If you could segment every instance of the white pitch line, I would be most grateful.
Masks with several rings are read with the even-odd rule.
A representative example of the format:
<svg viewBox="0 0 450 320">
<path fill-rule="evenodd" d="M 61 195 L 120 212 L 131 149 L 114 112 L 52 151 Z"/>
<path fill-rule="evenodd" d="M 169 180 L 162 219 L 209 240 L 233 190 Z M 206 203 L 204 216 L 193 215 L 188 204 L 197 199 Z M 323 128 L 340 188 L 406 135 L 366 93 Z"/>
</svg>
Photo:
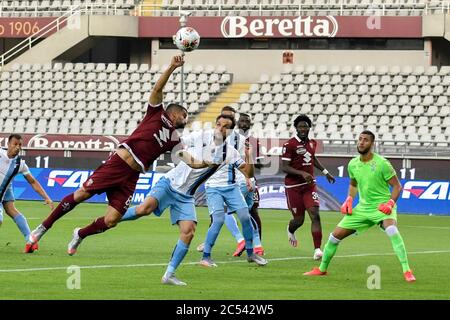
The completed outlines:
<svg viewBox="0 0 450 320">
<path fill-rule="evenodd" d="M 399 229 L 404 228 L 408 228 L 429 229 L 435 229 L 450 230 L 450 227 L 427 226 L 422 226 L 406 225 L 399 224 Z M 93 219 L 92 217 L 65 217 L 64 220 L 69 221 L 81 221 Z M 27 217 L 27 220 L 41 220 L 44 218 L 31 217 Z M 337 223 L 326 222 L 322 222 L 323 225 L 337 225 Z M 285 222 L 289 220 L 287 220 L 275 219 L 271 219 L 271 221 L 280 222 Z M 199 221 L 210 221 L 210 218 L 198 218 Z"/>
<path fill-rule="evenodd" d="M 167 266 L 167 263 L 156 263 L 152 264 L 135 264 L 113 265 L 104 265 L 82 266 L 78 266 L 82 269 L 91 269 L 114 268 L 124 268 L 147 267 L 154 267 Z M 27 272 L 47 271 L 60 270 L 67 270 L 68 266 L 66 267 L 51 267 L 35 268 L 13 269 L 0 269 L 0 273 Z M 338 255 L 334 258 L 353 258 L 357 257 L 380 256 L 391 256 L 396 255 L 393 253 L 367 253 L 363 254 L 343 255 Z M 450 253 L 450 250 L 436 250 L 434 251 L 418 251 L 408 252 L 408 255 L 417 254 L 431 254 L 446 253 Z M 284 258 L 276 258 L 268 259 L 268 261 L 277 261 L 300 260 L 310 260 L 312 257 L 288 257 Z M 248 261 L 244 260 L 236 260 L 234 261 L 216 261 L 217 264 L 225 264 L 244 263 Z M 196 265 L 200 262 L 190 262 L 182 263 L 182 265 Z"/>
</svg>

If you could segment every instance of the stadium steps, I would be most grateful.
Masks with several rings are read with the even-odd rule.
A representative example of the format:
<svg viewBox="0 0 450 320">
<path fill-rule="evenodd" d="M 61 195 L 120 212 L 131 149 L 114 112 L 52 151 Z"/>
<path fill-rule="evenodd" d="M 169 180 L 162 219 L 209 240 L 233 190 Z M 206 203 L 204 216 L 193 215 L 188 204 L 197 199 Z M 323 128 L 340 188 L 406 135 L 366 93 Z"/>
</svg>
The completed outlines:
<svg viewBox="0 0 450 320">
<path fill-rule="evenodd" d="M 196 121 L 205 122 L 213 122 L 224 106 L 233 104 L 238 102 L 240 97 L 242 93 L 248 92 L 251 84 L 249 83 L 235 83 L 230 85 L 227 89 L 216 97 L 216 99 L 206 106 L 205 110 L 197 116 Z"/>
<path fill-rule="evenodd" d="M 141 2 L 142 7 L 146 10 L 140 15 L 145 16 L 154 16 L 154 10 L 162 10 L 163 1 L 161 0 L 145 0 Z"/>
</svg>

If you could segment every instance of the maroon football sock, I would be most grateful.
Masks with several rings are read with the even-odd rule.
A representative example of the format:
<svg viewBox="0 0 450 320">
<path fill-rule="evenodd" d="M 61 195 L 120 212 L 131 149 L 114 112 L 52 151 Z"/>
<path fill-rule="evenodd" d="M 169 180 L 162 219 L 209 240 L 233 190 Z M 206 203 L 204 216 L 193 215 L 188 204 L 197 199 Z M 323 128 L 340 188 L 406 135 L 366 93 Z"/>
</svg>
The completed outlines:
<svg viewBox="0 0 450 320">
<path fill-rule="evenodd" d="M 72 193 L 63 198 L 59 204 L 52 212 L 42 223 L 43 226 L 47 229 L 51 228 L 54 223 L 59 219 L 78 205 L 78 204 L 74 199 L 74 194 Z"/>
<path fill-rule="evenodd" d="M 78 233 L 79 237 L 83 239 L 88 236 L 99 233 L 101 233 L 109 229 L 110 229 L 106 224 L 104 219 L 105 217 L 104 216 L 98 218 L 93 222 L 87 226 L 79 230 Z"/>
<path fill-rule="evenodd" d="M 313 231 L 312 234 L 314 246 L 314 248 L 320 248 L 321 246 L 322 236 L 322 232 L 320 231 Z"/>
</svg>

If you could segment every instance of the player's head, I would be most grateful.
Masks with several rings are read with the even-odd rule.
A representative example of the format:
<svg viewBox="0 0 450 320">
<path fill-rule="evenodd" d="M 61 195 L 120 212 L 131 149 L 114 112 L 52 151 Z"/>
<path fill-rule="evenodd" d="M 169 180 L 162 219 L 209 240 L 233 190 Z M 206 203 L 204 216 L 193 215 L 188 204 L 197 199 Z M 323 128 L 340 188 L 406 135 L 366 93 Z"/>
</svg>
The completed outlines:
<svg viewBox="0 0 450 320">
<path fill-rule="evenodd" d="M 217 141 L 224 141 L 228 136 L 234 128 L 236 123 L 234 118 L 233 116 L 221 114 L 216 119 L 216 123 L 214 133 L 214 137 L 215 137 Z"/>
<path fill-rule="evenodd" d="M 7 145 L 8 149 L 7 152 L 9 157 L 14 157 L 18 155 L 22 147 L 23 140 L 22 139 L 21 135 L 17 134 L 12 134 L 8 137 L 8 141 Z"/>
<path fill-rule="evenodd" d="M 368 154 L 371 150 L 375 141 L 375 134 L 368 130 L 365 130 L 360 133 L 358 140 L 357 146 L 358 152 L 362 155 Z"/>
<path fill-rule="evenodd" d="M 251 127 L 251 119 L 250 115 L 243 113 L 241 113 L 238 120 L 238 128 L 244 132 L 247 132 Z"/>
<path fill-rule="evenodd" d="M 236 112 L 236 111 L 233 107 L 229 106 L 224 106 L 221 111 L 221 114 L 224 115 L 228 115 L 233 117 L 234 119 Z"/>
<path fill-rule="evenodd" d="M 293 124 L 297 132 L 298 137 L 302 140 L 306 140 L 308 138 L 309 132 L 310 129 L 312 125 L 312 121 L 311 120 L 307 115 L 301 114 L 300 115 L 296 117 Z"/>
<path fill-rule="evenodd" d="M 177 129 L 181 129 L 185 127 L 187 123 L 188 119 L 188 113 L 187 109 L 180 105 L 171 103 L 167 106 L 166 111 L 175 128 Z"/>
</svg>

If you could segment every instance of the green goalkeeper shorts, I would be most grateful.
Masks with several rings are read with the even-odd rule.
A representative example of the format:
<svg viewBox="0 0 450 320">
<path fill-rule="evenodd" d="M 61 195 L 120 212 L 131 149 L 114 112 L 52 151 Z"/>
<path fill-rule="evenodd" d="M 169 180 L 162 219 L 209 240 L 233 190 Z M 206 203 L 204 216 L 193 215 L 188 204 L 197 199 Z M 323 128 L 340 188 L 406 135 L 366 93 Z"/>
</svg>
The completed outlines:
<svg viewBox="0 0 450 320">
<path fill-rule="evenodd" d="M 397 214 L 396 207 L 393 208 L 391 214 L 387 215 L 376 209 L 369 209 L 365 208 L 362 210 L 356 206 L 353 210 L 352 215 L 347 215 L 339 222 L 338 226 L 345 229 L 356 230 L 357 233 L 360 234 L 364 232 L 373 226 L 381 224 L 384 220 L 388 219 L 392 219 L 397 220 Z"/>
</svg>

